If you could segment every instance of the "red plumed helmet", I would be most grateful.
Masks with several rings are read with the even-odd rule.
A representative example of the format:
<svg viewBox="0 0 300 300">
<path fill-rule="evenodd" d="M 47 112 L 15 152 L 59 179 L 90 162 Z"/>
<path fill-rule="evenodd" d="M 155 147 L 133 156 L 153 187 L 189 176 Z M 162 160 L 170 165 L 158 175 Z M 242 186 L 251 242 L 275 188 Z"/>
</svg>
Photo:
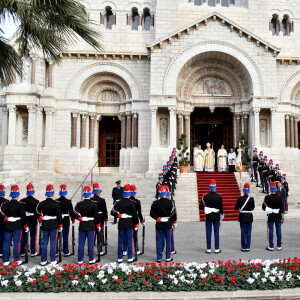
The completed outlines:
<svg viewBox="0 0 300 300">
<path fill-rule="evenodd" d="M 281 176 L 288 177 L 286 176 L 288 175 L 284 174 Z"/>
<path fill-rule="evenodd" d="M 161 185 L 160 185 L 158 189 L 159 194 L 160 193 L 164 193 L 165 191 L 165 186 Z"/>
<path fill-rule="evenodd" d="M 250 184 L 249 183 L 245 183 L 244 185 L 244 189 L 250 189 Z"/>
<path fill-rule="evenodd" d="M 66 191 L 67 190 L 67 186 L 65 184 L 61 184 L 60 187 L 60 191 Z"/>
<path fill-rule="evenodd" d="M 98 189 L 97 190 L 101 188 L 100 187 L 98 183 L 93 183 L 93 189 L 96 189 L 94 190 Z"/>
<path fill-rule="evenodd" d="M 164 186 L 166 192 L 168 193 L 169 191 L 169 187 L 168 186 Z"/>
<path fill-rule="evenodd" d="M 124 192 L 130 192 L 131 190 L 131 186 L 129 184 L 125 184 L 127 185 L 124 185 Z"/>
<path fill-rule="evenodd" d="M 163 176 L 162 172 L 161 174 L 160 172 L 159 176 Z"/>
<path fill-rule="evenodd" d="M 19 192 L 19 188 L 18 185 L 12 185 L 11 188 L 11 192 Z"/>
<path fill-rule="evenodd" d="M 52 184 L 50 184 L 46 186 L 46 192 L 53 192 L 54 190 L 54 188 Z"/>
<path fill-rule="evenodd" d="M 3 184 L 1 182 L 0 187 L 0 191 L 5 191 L 5 188 Z"/>
<path fill-rule="evenodd" d="M 211 180 L 210 181 L 210 185 L 216 185 L 216 181 L 213 179 Z"/>
<path fill-rule="evenodd" d="M 90 186 L 86 186 L 83 188 L 83 192 L 86 193 L 90 193 L 91 191 L 91 190 Z"/>
<path fill-rule="evenodd" d="M 34 187 L 31 181 L 26 187 L 27 191 L 31 191 L 34 190 Z"/>
<path fill-rule="evenodd" d="M 135 185 L 131 185 L 130 188 L 131 192 L 135 192 L 136 190 L 136 186 Z"/>
<path fill-rule="evenodd" d="M 276 188 L 276 183 L 275 182 L 271 182 L 270 185 L 270 187 L 275 188 Z"/>
</svg>

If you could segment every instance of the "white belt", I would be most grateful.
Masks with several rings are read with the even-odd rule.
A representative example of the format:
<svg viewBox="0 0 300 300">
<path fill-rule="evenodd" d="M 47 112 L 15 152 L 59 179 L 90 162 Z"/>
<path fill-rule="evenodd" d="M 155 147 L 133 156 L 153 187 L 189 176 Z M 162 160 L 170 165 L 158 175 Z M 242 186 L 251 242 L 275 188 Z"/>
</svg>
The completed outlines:
<svg viewBox="0 0 300 300">
<path fill-rule="evenodd" d="M 62 214 L 62 218 L 68 217 L 70 215 L 68 214 Z"/>
<path fill-rule="evenodd" d="M 57 219 L 57 216 L 49 216 L 45 215 L 44 217 L 43 215 L 43 220 L 46 220 L 44 221 L 48 220 L 52 220 Z"/>
<path fill-rule="evenodd" d="M 240 213 L 252 213 L 252 211 L 246 211 L 242 210 L 244 211 L 240 211 Z"/>
<path fill-rule="evenodd" d="M 205 211 L 205 214 L 215 213 L 219 212 L 219 209 L 207 207 L 205 205 L 204 213 Z"/>
<path fill-rule="evenodd" d="M 25 213 L 27 217 L 32 216 L 34 216 L 34 213 L 31 213 L 26 211 Z"/>
<path fill-rule="evenodd" d="M 90 221 L 94 220 L 94 217 L 82 217 L 82 221 Z"/>
<path fill-rule="evenodd" d="M 98 212 L 98 214 L 102 214 L 102 212 Z"/>
<path fill-rule="evenodd" d="M 277 214 L 280 212 L 280 209 L 273 209 L 266 206 L 265 212 L 268 214 L 272 213 Z"/>
<path fill-rule="evenodd" d="M 15 222 L 21 220 L 21 218 L 19 217 L 8 217 L 7 221 L 10 222 Z"/>
</svg>

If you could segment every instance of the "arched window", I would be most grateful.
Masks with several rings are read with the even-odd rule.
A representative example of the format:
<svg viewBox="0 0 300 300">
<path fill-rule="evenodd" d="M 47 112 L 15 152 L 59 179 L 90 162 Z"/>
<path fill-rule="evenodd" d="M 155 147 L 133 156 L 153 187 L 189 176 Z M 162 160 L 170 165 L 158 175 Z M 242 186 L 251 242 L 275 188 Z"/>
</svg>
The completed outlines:
<svg viewBox="0 0 300 300">
<path fill-rule="evenodd" d="M 283 36 L 289 36 L 292 28 L 290 20 L 288 15 L 284 15 L 282 22 L 282 30 Z"/>
<path fill-rule="evenodd" d="M 106 7 L 106 28 L 108 29 L 112 29 L 112 25 L 114 25 L 114 16 L 112 10 L 112 8 L 110 7 Z"/>
<path fill-rule="evenodd" d="M 137 8 L 133 8 L 132 11 L 132 30 L 138 30 L 138 27 L 140 23 L 140 16 L 139 16 Z"/>
<path fill-rule="evenodd" d="M 221 6 L 225 7 L 229 7 L 229 0 L 221 0 Z"/>
<path fill-rule="evenodd" d="M 194 5 L 199 6 L 201 6 L 203 4 L 202 1 L 203 0 L 194 0 Z"/>
<path fill-rule="evenodd" d="M 143 12 L 143 27 L 145 31 L 150 31 L 151 23 L 151 17 L 150 10 L 147 8 L 145 8 Z"/>
<path fill-rule="evenodd" d="M 279 28 L 278 15 L 274 14 L 272 17 L 270 24 L 270 31 L 271 31 L 273 36 L 275 36 L 279 34 Z"/>
<path fill-rule="evenodd" d="M 216 0 L 209 0 L 208 1 L 207 0 L 208 6 L 212 6 L 212 7 L 216 6 Z"/>
</svg>

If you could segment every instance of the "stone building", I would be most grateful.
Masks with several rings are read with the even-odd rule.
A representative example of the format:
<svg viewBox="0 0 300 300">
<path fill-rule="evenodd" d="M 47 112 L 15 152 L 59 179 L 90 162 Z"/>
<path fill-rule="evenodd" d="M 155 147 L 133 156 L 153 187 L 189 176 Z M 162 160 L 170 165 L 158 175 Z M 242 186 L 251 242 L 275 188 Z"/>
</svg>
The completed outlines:
<svg viewBox="0 0 300 300">
<path fill-rule="evenodd" d="M 61 55 L 61 64 L 54 64 L 32 50 L 24 60 L 24 77 L 16 79 L 14 83 L 1 89 L 1 130 L 0 167 L 2 171 L 17 170 L 23 171 L 86 172 L 99 160 L 98 165 L 102 171 L 112 171 L 143 173 L 160 170 L 182 132 L 187 134 L 186 145 L 191 148 L 197 141 L 204 146 L 207 141 L 212 142 L 216 150 L 223 142 L 227 148 L 238 145 L 242 131 L 247 136 L 251 147 L 257 147 L 280 164 L 285 171 L 296 171 L 300 166 L 298 144 L 300 92 L 300 7 L 295 1 L 283 0 L 139 0 L 107 1 L 85 0 L 85 4 L 91 20 L 102 35 L 105 49 L 100 54 L 80 40 Z"/>
</svg>

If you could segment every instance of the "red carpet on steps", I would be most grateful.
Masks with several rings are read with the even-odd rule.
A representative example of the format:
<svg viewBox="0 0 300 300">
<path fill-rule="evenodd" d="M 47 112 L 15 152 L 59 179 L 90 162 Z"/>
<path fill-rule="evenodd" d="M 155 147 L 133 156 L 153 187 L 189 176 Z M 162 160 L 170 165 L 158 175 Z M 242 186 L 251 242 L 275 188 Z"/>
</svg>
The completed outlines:
<svg viewBox="0 0 300 300">
<path fill-rule="evenodd" d="M 241 195 L 239 187 L 235 177 L 234 173 L 224 172 L 197 172 L 197 183 L 198 197 L 199 205 L 202 200 L 203 195 L 209 192 L 209 186 L 211 178 L 216 180 L 217 189 L 216 192 L 221 194 L 223 201 L 223 205 L 224 213 L 225 217 L 223 221 L 234 221 L 238 220 L 239 212 L 234 210 L 235 205 L 237 198 Z M 200 221 L 205 221 L 205 216 L 204 212 L 199 210 Z"/>
</svg>

